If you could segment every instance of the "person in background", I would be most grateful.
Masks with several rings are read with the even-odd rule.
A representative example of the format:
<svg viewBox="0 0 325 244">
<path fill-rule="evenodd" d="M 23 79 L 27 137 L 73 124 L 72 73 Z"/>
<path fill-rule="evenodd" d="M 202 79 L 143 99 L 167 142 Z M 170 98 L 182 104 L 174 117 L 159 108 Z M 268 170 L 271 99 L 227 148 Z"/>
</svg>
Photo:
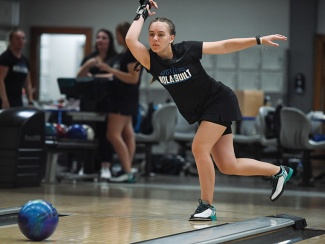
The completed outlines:
<svg viewBox="0 0 325 244">
<path fill-rule="evenodd" d="M 92 83 L 92 91 L 87 91 L 88 95 L 91 94 L 91 99 L 96 99 L 96 108 L 93 109 L 99 112 L 103 112 L 108 114 L 109 110 L 111 96 L 114 94 L 114 86 L 112 82 L 112 74 L 100 68 L 98 64 L 104 63 L 108 64 L 113 61 L 117 54 L 114 43 L 113 35 L 112 32 L 103 28 L 98 30 L 96 36 L 95 51 L 90 54 L 83 59 L 79 70 L 77 74 L 77 78 L 91 77 L 95 79 Z M 114 152 L 112 145 L 109 142 L 106 137 L 106 127 L 108 116 L 107 117 L 105 123 L 98 123 L 97 131 L 99 142 L 99 147 L 100 167 L 100 176 L 101 180 L 106 180 L 111 177 L 111 173 L 110 169 Z M 81 104 L 81 110 L 89 110 L 83 108 L 82 101 Z"/>
<path fill-rule="evenodd" d="M 271 201 L 277 200 L 283 192 L 286 182 L 291 178 L 293 171 L 290 167 L 276 165 L 247 158 L 236 158 L 233 145 L 233 137 L 231 129 L 232 121 L 239 121 L 242 117 L 237 98 L 233 91 L 221 82 L 216 81 L 206 73 L 200 61 L 203 54 L 225 54 L 242 50 L 258 45 L 279 46 L 275 41 L 284 41 L 288 39 L 284 36 L 279 34 L 242 38 L 237 38 L 225 40 L 208 42 L 198 41 L 185 41 L 174 44 L 176 32 L 174 23 L 167 18 L 159 17 L 152 20 L 149 24 L 149 33 L 148 38 L 150 46 L 150 50 L 138 40 L 146 18 L 155 14 L 148 7 L 158 7 L 154 0 L 146 1 L 141 1 L 137 13 L 126 37 L 126 43 L 135 57 L 141 64 L 171 95 L 183 117 L 191 124 L 199 121 L 199 126 L 193 140 L 192 150 L 198 170 L 201 193 L 199 205 L 189 219 L 191 221 L 206 221 L 217 220 L 216 209 L 212 206 L 215 189 L 215 172 L 213 162 L 222 173 L 230 175 L 253 176 L 268 176 L 272 183 Z"/>
<path fill-rule="evenodd" d="M 132 183 L 136 181 L 135 175 L 131 168 L 136 146 L 132 118 L 136 116 L 138 112 L 140 78 L 142 69 L 140 71 L 133 69 L 137 61 L 131 53 L 126 44 L 125 37 L 130 26 L 129 22 L 123 22 L 116 26 L 116 34 L 117 42 L 123 47 L 123 51 L 117 56 L 112 65 L 103 62 L 98 65 L 99 68 L 106 71 L 111 74 L 113 74 L 116 87 L 116 92 L 112 96 L 107 129 L 107 137 L 113 146 L 115 151 L 117 154 L 123 169 L 117 176 L 110 179 L 111 182 L 127 182 Z"/>
<path fill-rule="evenodd" d="M 24 31 L 18 28 L 12 30 L 9 34 L 9 44 L 7 50 L 3 52 L 0 56 L 0 108 L 5 109 L 13 107 L 19 107 L 24 105 L 22 97 L 24 91 L 25 92 L 29 105 L 33 105 L 32 84 L 31 86 L 30 72 L 29 61 L 22 53 L 26 40 Z"/>
</svg>

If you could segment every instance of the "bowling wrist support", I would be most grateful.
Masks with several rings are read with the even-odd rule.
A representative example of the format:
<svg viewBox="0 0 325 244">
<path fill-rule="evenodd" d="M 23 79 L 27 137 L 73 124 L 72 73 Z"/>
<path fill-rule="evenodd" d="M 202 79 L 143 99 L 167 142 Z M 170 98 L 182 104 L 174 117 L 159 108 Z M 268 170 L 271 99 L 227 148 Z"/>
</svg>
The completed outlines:
<svg viewBox="0 0 325 244">
<path fill-rule="evenodd" d="M 260 35 L 258 35 L 254 38 L 256 38 L 257 45 L 261 45 L 262 43 L 262 36 Z"/>
<path fill-rule="evenodd" d="M 143 17 L 144 21 L 146 20 L 149 14 L 147 9 L 146 7 L 148 4 L 150 9 L 150 5 L 149 0 L 140 0 L 139 3 L 140 1 L 140 6 L 138 8 L 136 12 L 137 14 L 134 19 L 134 20 L 138 20 L 140 17 L 141 16 Z"/>
</svg>

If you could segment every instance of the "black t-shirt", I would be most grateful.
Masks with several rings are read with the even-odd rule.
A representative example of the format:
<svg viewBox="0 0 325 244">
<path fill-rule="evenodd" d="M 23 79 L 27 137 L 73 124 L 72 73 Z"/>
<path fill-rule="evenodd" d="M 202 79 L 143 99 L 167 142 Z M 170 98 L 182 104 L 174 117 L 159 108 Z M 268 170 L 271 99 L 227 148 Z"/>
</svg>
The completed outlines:
<svg viewBox="0 0 325 244">
<path fill-rule="evenodd" d="M 140 72 L 139 80 L 137 84 L 128 84 L 120 80 L 116 77 L 114 75 L 114 79 L 116 83 L 116 94 L 114 94 L 114 98 L 121 100 L 128 101 L 135 103 L 137 107 L 138 105 L 139 93 L 140 80 L 141 74 Z M 131 50 L 127 50 L 126 52 L 119 54 L 112 64 L 112 67 L 124 72 L 128 72 L 128 66 L 130 63 L 134 63 L 137 61 L 136 60 L 130 51 Z"/>
<path fill-rule="evenodd" d="M 3 66 L 8 67 L 8 71 L 6 76 L 4 80 L 6 88 L 7 95 L 10 103 L 11 98 L 21 98 L 22 93 L 22 89 L 24 86 L 27 76 L 29 72 L 29 63 L 26 57 L 22 55 L 19 59 L 15 55 L 14 57 L 13 53 L 8 49 L 0 55 L 0 66 Z"/>
<path fill-rule="evenodd" d="M 87 102 L 92 101 L 96 101 L 97 106 L 96 111 L 104 112 L 108 112 L 109 108 L 110 100 L 116 89 L 115 82 L 113 82 L 113 79 L 107 78 L 102 78 L 94 77 L 87 86 L 85 90 L 84 88 L 80 97 L 81 101 L 81 110 L 89 110 L 89 108 L 85 108 Z M 88 71 L 91 75 L 95 76 L 97 74 L 107 74 L 107 72 L 99 69 L 97 66 L 91 66 Z M 81 61 L 81 66 L 86 63 L 89 59 L 97 57 L 98 53 L 94 52 L 83 58 L 82 63 Z M 105 64 L 111 65 L 116 56 L 115 55 L 108 57 L 104 60 Z"/>
<path fill-rule="evenodd" d="M 200 60 L 202 57 L 202 48 L 203 42 L 191 41 L 178 43 L 172 46 L 174 58 L 167 60 L 162 59 L 150 49 L 150 68 L 149 72 L 153 75 L 155 79 L 159 81 L 168 91 L 177 105 L 180 112 L 189 123 L 193 123 L 200 120 L 202 113 L 213 111 L 217 114 L 221 121 L 232 121 L 240 119 L 241 115 L 238 108 L 238 104 L 233 105 L 231 111 L 224 111 L 224 104 L 229 102 L 233 103 L 237 99 L 233 99 L 234 95 L 233 91 L 222 83 L 216 81 L 208 75 L 202 66 Z"/>
</svg>

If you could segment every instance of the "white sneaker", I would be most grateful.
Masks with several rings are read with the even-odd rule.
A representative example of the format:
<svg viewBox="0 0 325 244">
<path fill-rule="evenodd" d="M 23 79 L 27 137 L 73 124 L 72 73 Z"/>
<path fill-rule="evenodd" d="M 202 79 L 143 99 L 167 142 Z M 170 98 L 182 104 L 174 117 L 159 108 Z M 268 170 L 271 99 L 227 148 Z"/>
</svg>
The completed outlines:
<svg viewBox="0 0 325 244">
<path fill-rule="evenodd" d="M 195 211 L 195 213 L 191 215 L 189 220 L 192 221 L 215 221 L 217 220 L 216 213 L 216 209 L 208 203 L 203 201 L 200 198 L 199 200 L 199 205 Z"/>
<path fill-rule="evenodd" d="M 270 178 L 272 186 L 272 192 L 270 198 L 271 201 L 276 201 L 282 194 L 284 190 L 284 186 L 290 179 L 293 173 L 293 169 L 289 168 L 291 167 L 282 166 L 281 164 L 281 173 L 275 175 Z"/>
<path fill-rule="evenodd" d="M 105 179 L 106 180 L 111 178 L 112 177 L 111 172 L 109 168 L 102 168 L 101 170 L 100 177 L 101 179 Z"/>
<path fill-rule="evenodd" d="M 81 176 L 85 175 L 84 174 L 84 169 L 82 166 L 78 172 L 78 175 Z"/>
</svg>

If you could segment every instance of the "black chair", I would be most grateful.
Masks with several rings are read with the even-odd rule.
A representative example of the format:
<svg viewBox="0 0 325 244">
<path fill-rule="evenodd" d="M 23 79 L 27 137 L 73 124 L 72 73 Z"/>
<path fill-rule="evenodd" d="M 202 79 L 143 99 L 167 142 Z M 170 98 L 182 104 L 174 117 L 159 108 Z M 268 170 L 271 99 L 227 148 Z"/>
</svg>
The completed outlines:
<svg viewBox="0 0 325 244">
<path fill-rule="evenodd" d="M 280 120 L 281 118 L 280 137 L 280 141 L 281 145 L 284 155 L 288 153 L 292 155 L 297 156 L 301 155 L 301 159 L 303 164 L 302 181 L 301 185 L 308 186 L 313 185 L 312 180 L 313 178 L 311 161 L 311 153 L 316 150 L 325 150 L 325 141 L 315 141 L 310 138 L 312 128 L 311 123 L 306 114 L 300 110 L 296 108 L 290 107 L 283 107 L 281 111 Z"/>
<path fill-rule="evenodd" d="M 177 119 L 177 106 L 173 103 L 168 103 L 160 106 L 153 112 L 152 119 L 153 132 L 149 134 L 137 133 L 136 134 L 137 153 L 139 153 L 139 150 L 143 149 L 145 156 L 145 170 L 144 175 L 148 176 L 152 173 L 152 149 L 153 145 L 158 144 L 162 142 L 166 142 L 174 140 L 174 135 L 176 127 Z"/>
<path fill-rule="evenodd" d="M 280 109 L 280 106 L 277 106 L 277 108 L 268 106 L 263 106 L 259 108 L 259 112 L 257 118 L 257 124 L 258 124 L 257 128 L 259 136 L 259 141 L 261 145 L 262 149 L 262 153 L 264 157 L 271 158 L 275 158 L 277 164 L 280 164 L 281 158 L 281 146 L 279 142 L 279 119 L 280 121 L 278 109 Z"/>
</svg>

